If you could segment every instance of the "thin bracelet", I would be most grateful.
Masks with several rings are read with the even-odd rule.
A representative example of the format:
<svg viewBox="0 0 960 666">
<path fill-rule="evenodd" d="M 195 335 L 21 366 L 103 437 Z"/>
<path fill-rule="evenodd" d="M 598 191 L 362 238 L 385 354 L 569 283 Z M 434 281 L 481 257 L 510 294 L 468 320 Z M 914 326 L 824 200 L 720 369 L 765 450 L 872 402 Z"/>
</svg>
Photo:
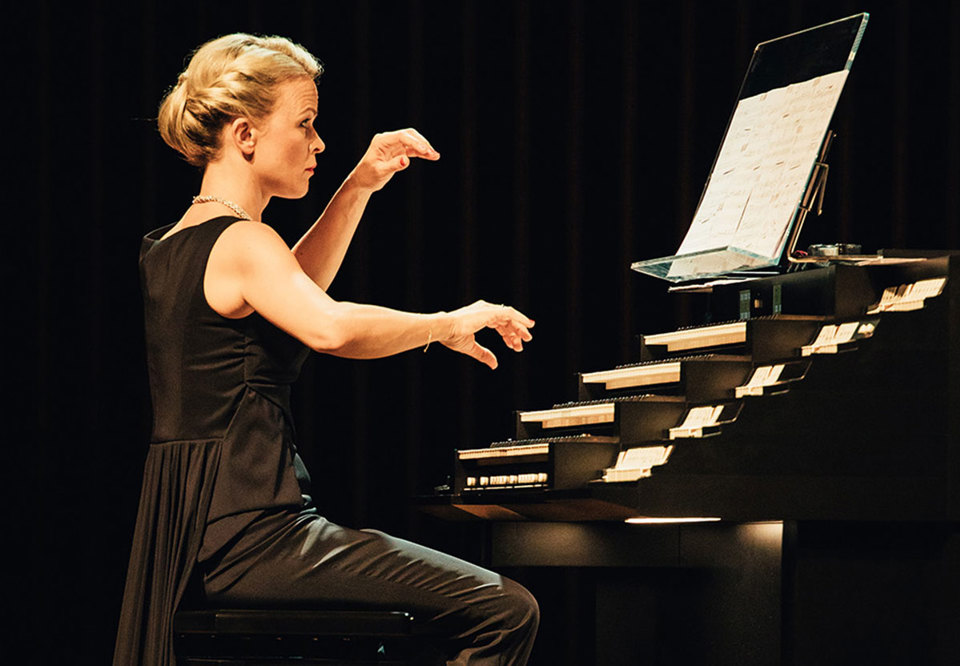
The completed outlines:
<svg viewBox="0 0 960 666">
<path fill-rule="evenodd" d="M 430 329 L 428 336 L 428 340 L 423 350 L 423 353 L 426 353 L 432 341 L 432 329 Z"/>
</svg>

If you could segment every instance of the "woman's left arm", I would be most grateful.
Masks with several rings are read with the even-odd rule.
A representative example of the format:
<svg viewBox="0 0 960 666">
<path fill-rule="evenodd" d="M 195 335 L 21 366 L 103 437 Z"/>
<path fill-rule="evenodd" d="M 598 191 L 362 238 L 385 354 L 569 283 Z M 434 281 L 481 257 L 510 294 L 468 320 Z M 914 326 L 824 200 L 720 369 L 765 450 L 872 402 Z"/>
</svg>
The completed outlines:
<svg viewBox="0 0 960 666">
<path fill-rule="evenodd" d="M 441 156 L 418 131 L 409 129 L 378 134 L 374 137 L 366 153 L 335 194 L 319 218 L 293 248 L 293 252 L 305 273 L 324 290 L 328 289 L 338 271 L 370 196 L 385 185 L 395 173 L 406 168 L 413 157 L 436 161 Z"/>
</svg>

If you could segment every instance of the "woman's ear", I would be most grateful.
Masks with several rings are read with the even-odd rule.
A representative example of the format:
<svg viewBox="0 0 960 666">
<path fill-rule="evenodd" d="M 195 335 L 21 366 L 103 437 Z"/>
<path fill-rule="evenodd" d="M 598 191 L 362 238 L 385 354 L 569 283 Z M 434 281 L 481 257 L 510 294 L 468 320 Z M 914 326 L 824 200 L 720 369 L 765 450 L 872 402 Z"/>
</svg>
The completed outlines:
<svg viewBox="0 0 960 666">
<path fill-rule="evenodd" d="M 227 127 L 227 139 L 233 143 L 245 158 L 252 158 L 259 132 L 250 120 L 245 117 L 236 117 Z"/>
</svg>

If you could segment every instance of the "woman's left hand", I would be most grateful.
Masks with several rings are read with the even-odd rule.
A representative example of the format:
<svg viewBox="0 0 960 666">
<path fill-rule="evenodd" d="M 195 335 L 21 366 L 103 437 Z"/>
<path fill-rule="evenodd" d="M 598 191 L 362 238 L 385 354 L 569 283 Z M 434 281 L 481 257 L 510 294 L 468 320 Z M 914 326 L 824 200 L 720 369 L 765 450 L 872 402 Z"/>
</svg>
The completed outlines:
<svg viewBox="0 0 960 666">
<path fill-rule="evenodd" d="M 413 157 L 435 161 L 441 156 L 420 133 L 410 127 L 403 130 L 381 133 L 374 136 L 367 151 L 353 171 L 351 177 L 358 186 L 373 191 L 379 190 L 389 181 L 393 174 L 406 168 Z"/>
<path fill-rule="evenodd" d="M 531 341 L 533 337 L 528 330 L 534 326 L 534 321 L 510 306 L 491 304 L 481 300 L 447 314 L 453 320 L 453 326 L 447 337 L 440 337 L 439 342 L 452 350 L 465 354 L 487 365 L 492 369 L 496 369 L 498 362 L 496 356 L 488 349 L 476 342 L 475 333 L 484 328 L 494 328 L 500 335 L 505 345 L 517 352 L 523 351 L 523 343 Z"/>
</svg>

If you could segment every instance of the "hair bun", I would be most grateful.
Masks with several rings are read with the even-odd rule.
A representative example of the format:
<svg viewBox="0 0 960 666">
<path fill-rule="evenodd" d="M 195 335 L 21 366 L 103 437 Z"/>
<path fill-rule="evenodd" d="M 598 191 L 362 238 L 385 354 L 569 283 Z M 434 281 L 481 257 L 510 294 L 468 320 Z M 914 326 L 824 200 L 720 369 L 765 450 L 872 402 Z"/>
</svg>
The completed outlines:
<svg viewBox="0 0 960 666">
<path fill-rule="evenodd" d="M 203 167 L 218 156 L 220 148 L 220 134 L 224 124 L 237 117 L 244 115 L 258 120 L 269 114 L 276 100 L 276 85 L 284 81 L 304 76 L 315 79 L 324 71 L 318 60 L 303 47 L 283 37 L 260 37 L 237 32 L 209 41 L 195 51 L 184 71 L 179 74 L 177 82 L 164 96 L 158 114 L 158 127 L 163 141 L 183 155 L 190 164 Z"/>
</svg>

